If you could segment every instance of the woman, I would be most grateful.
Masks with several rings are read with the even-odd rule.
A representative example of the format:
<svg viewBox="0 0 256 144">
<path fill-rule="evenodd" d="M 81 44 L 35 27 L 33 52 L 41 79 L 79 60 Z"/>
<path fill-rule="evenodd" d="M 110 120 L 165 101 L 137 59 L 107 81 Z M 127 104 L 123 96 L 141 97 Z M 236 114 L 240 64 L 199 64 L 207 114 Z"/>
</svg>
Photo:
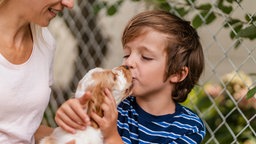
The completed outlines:
<svg viewBox="0 0 256 144">
<path fill-rule="evenodd" d="M 52 19 L 56 16 L 58 12 L 62 11 L 64 7 L 69 8 L 73 8 L 73 0 L 0 0 L 0 143 L 9 144 L 18 144 L 16 143 L 28 144 L 35 143 L 34 135 L 37 130 L 36 138 L 48 133 L 52 129 L 46 127 L 40 126 L 44 111 L 48 104 L 51 91 L 50 87 L 52 83 L 52 65 L 55 48 L 55 42 L 53 38 L 46 27 Z"/>
</svg>

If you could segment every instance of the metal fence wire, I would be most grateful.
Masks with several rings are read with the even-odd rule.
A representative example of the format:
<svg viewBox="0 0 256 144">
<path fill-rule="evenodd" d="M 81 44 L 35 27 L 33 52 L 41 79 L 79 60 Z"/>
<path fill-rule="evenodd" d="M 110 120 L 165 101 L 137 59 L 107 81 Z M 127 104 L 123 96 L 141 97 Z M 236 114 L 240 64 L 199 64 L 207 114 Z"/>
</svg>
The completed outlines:
<svg viewBox="0 0 256 144">
<path fill-rule="evenodd" d="M 255 8 L 256 1 L 220 0 L 206 0 L 202 1 L 186 0 L 186 6 L 183 1 L 165 0 L 168 4 L 168 11 L 182 17 L 198 26 L 197 30 L 200 36 L 204 51 L 206 64 L 204 73 L 201 78 L 199 84 L 191 92 L 189 97 L 183 104 L 195 111 L 203 120 L 207 129 L 207 133 L 203 143 L 212 144 L 226 144 L 233 143 L 256 144 L 256 96 L 249 99 L 246 98 L 246 94 L 251 87 L 255 86 L 256 48 L 256 42 L 254 38 L 256 37 Z M 104 17 L 108 17 L 109 21 L 119 18 L 114 16 L 106 16 L 105 11 L 95 16 L 94 6 L 101 0 L 77 0 L 74 9 L 70 11 L 65 10 L 62 15 L 50 25 L 50 29 L 57 40 L 57 50 L 56 57 L 55 70 L 56 82 L 53 86 L 53 90 L 49 105 L 45 113 L 43 123 L 53 127 L 57 126 L 54 120 L 55 111 L 63 102 L 71 97 L 76 88 L 78 82 L 87 71 L 95 67 L 104 67 L 106 63 L 117 63 L 116 60 L 111 61 L 107 57 L 118 57 L 121 62 L 122 55 L 114 52 L 117 47 L 113 48 L 110 43 L 113 41 L 120 41 L 120 39 L 113 39 L 104 29 L 105 25 L 104 21 Z M 141 7 L 148 9 L 152 8 L 150 4 L 140 4 L 144 2 L 138 2 L 134 5 L 132 1 L 123 1 L 122 6 L 118 6 L 120 12 L 122 9 L 134 10 L 133 14 L 137 13 Z M 240 31 L 250 26 L 253 28 L 246 33 L 251 32 L 251 35 L 243 36 Z M 122 31 L 117 31 L 111 24 L 109 28 L 120 36 Z M 188 8 L 191 12 L 183 16 L 181 11 L 181 10 Z M 121 13 L 119 17 L 128 19 L 125 12 Z M 220 4 L 231 12 L 228 12 L 221 8 Z M 203 5 L 206 9 L 202 11 Z M 195 24 L 197 19 L 197 25 Z"/>
</svg>

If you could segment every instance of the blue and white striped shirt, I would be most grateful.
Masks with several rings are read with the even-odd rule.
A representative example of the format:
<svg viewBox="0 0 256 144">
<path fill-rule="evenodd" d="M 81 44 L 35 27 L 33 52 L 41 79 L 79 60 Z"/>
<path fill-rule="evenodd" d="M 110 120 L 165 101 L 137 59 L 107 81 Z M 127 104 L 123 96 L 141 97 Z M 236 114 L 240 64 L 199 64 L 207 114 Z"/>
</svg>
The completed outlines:
<svg viewBox="0 0 256 144">
<path fill-rule="evenodd" d="M 155 116 L 148 113 L 143 110 L 136 102 L 136 98 L 131 96 L 121 102 L 118 106 L 118 131 L 122 139 L 125 144 L 169 144 L 197 144 L 201 142 L 206 134 L 205 127 L 201 119 L 197 115 L 187 108 L 177 103 L 175 113 L 161 116 Z"/>
</svg>

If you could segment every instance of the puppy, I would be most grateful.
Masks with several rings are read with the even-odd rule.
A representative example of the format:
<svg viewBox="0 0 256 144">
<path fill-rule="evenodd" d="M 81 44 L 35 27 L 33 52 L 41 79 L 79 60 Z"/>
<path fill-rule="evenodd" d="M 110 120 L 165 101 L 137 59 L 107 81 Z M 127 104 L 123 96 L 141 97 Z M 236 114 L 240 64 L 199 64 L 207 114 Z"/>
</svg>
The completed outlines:
<svg viewBox="0 0 256 144">
<path fill-rule="evenodd" d="M 80 81 L 77 88 L 75 95 L 76 98 L 83 96 L 86 91 L 90 91 L 92 94 L 92 98 L 88 101 L 86 105 L 87 109 L 85 109 L 89 116 L 92 111 L 102 117 L 103 115 L 103 110 L 101 109 L 101 105 L 104 100 L 104 96 L 103 92 L 104 88 L 108 88 L 112 93 L 115 99 L 117 104 L 118 104 L 131 93 L 132 85 L 132 77 L 131 73 L 128 68 L 129 67 L 124 66 L 120 66 L 110 70 L 99 68 L 95 68 L 89 71 Z M 103 144 L 103 137 L 98 125 L 95 121 L 91 120 L 91 125 L 89 126 L 83 131 L 79 130 L 74 134 L 67 133 L 62 129 L 60 127 L 56 128 L 50 136 L 43 138 L 40 142 L 40 144 L 65 144 L 71 141 L 71 140 L 75 140 L 75 144 Z"/>
</svg>

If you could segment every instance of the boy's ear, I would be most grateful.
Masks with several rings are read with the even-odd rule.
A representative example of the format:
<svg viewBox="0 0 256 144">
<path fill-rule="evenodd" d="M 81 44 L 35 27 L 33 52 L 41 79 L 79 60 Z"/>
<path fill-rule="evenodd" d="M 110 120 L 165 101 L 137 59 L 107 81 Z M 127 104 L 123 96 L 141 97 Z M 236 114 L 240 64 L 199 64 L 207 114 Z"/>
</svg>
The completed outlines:
<svg viewBox="0 0 256 144">
<path fill-rule="evenodd" d="M 177 83 L 182 81 L 187 77 L 188 73 L 188 67 L 183 67 L 181 73 L 172 74 L 169 78 L 169 81 L 172 83 Z"/>
</svg>

